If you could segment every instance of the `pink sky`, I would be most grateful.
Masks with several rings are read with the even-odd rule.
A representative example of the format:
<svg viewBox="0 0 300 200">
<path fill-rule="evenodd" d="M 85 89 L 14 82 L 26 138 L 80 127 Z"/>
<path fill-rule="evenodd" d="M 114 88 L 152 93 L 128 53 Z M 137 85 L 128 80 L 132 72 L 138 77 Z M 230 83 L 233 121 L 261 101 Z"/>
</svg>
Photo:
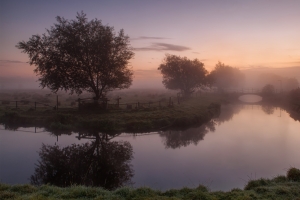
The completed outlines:
<svg viewBox="0 0 300 200">
<path fill-rule="evenodd" d="M 300 0 L 288 0 L 284 1 L 278 0 L 233 0 L 223 1 L 219 0 L 205 1 L 197 1 L 193 0 L 181 1 L 172 0 L 160 1 L 60 1 L 25 1 L 3 0 L 0 3 L 0 34 L 0 77 L 36 77 L 33 72 L 34 66 L 27 65 L 28 57 L 14 46 L 21 40 L 27 41 L 32 35 L 45 33 L 45 29 L 54 24 L 56 16 L 61 16 L 67 19 L 74 19 L 77 12 L 84 11 L 89 19 L 98 18 L 105 24 L 115 27 L 116 31 L 124 29 L 131 39 L 131 44 L 135 49 L 135 56 L 130 65 L 135 72 L 134 83 L 157 84 L 153 81 L 162 81 L 157 69 L 166 53 L 178 55 L 201 60 L 210 72 L 218 61 L 241 69 L 255 67 L 283 67 L 300 66 L 300 28 L 299 24 L 300 16 Z"/>
</svg>

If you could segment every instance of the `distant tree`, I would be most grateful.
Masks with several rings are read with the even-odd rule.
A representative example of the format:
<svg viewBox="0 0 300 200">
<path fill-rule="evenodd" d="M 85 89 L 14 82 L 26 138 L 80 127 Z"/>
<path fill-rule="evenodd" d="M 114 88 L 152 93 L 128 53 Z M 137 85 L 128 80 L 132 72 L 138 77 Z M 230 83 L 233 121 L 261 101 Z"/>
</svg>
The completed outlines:
<svg viewBox="0 0 300 200">
<path fill-rule="evenodd" d="M 176 90 L 180 90 L 185 96 L 190 96 L 198 88 L 206 84 L 206 77 L 207 71 L 204 67 L 203 63 L 196 59 L 192 60 L 187 59 L 186 57 L 182 57 L 174 55 L 167 54 L 164 59 L 162 64 L 159 66 L 158 70 L 160 70 L 163 76 L 163 81 L 164 86 L 168 89 Z"/>
<path fill-rule="evenodd" d="M 299 88 L 290 91 L 289 94 L 289 99 L 294 102 L 296 103 L 296 101 L 299 105 L 300 107 L 300 88 L 298 87 Z"/>
<path fill-rule="evenodd" d="M 276 87 L 278 91 L 289 91 L 293 89 L 295 89 L 299 87 L 299 83 L 297 79 L 295 78 L 283 77 L 273 73 L 263 73 L 257 78 L 257 82 L 262 86 L 269 84 L 274 85 L 274 87 Z"/>
<path fill-rule="evenodd" d="M 100 20 L 96 19 L 88 21 L 85 13 L 77 13 L 76 20 L 67 20 L 59 16 L 56 18 L 57 24 L 48 29 L 46 34 L 41 35 L 33 35 L 27 42 L 23 41 L 18 43 L 16 47 L 22 50 L 29 55 L 30 65 L 36 65 L 34 72 L 40 76 L 39 80 L 41 86 L 50 88 L 52 92 L 56 92 L 60 90 L 70 91 L 71 94 L 75 92 L 79 94 L 85 91 L 95 94 L 95 101 L 104 96 L 109 91 L 116 89 L 120 89 L 127 88 L 131 85 L 133 73 L 128 67 L 129 61 L 134 55 L 132 49 L 129 45 L 129 37 L 125 35 L 122 28 L 118 34 L 114 33 L 114 28 L 103 24 Z"/>
<path fill-rule="evenodd" d="M 295 78 L 286 78 L 284 81 L 284 87 L 286 91 L 290 91 L 299 87 L 299 83 L 297 79 Z"/>
<path fill-rule="evenodd" d="M 243 82 L 245 77 L 243 73 L 237 68 L 232 67 L 224 64 L 225 63 L 218 62 L 215 67 L 210 73 L 207 77 L 208 81 L 212 85 L 217 87 L 220 89 L 224 89 L 230 87 L 240 87 Z"/>
<path fill-rule="evenodd" d="M 269 84 L 265 85 L 262 89 L 262 92 L 260 92 L 264 95 L 273 95 L 275 93 L 275 89 L 273 85 Z"/>
</svg>

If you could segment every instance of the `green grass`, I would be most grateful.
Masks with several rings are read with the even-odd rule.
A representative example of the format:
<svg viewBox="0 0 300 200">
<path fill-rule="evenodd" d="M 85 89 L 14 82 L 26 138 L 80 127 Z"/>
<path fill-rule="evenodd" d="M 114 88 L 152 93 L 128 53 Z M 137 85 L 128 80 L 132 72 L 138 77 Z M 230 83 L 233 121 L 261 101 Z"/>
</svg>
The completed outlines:
<svg viewBox="0 0 300 200">
<path fill-rule="evenodd" d="M 134 132 L 140 132 L 156 130 L 160 130 L 166 128 L 185 128 L 206 122 L 219 113 L 220 109 L 220 97 L 215 95 L 203 95 L 191 98 L 178 104 L 174 101 L 174 106 L 169 107 L 167 106 L 157 107 L 152 106 L 141 109 L 134 109 L 128 110 L 124 109 L 114 110 L 89 110 L 65 109 L 54 110 L 52 109 L 42 109 L 35 110 L 31 108 L 28 109 L 0 108 L 0 122 L 12 129 L 22 126 L 26 127 L 33 126 L 42 126 L 51 131 L 63 131 L 68 132 L 83 129 L 90 129 L 108 132 L 119 132 L 123 131 Z M 123 101 L 132 102 L 135 97 L 135 94 L 127 95 Z M 139 101 L 146 97 L 145 93 L 143 98 L 139 96 Z M 161 98 L 158 94 L 156 98 Z"/>
<path fill-rule="evenodd" d="M 219 191 L 211 192 L 207 187 L 200 185 L 196 188 L 171 189 L 166 191 L 155 190 L 145 187 L 138 188 L 124 187 L 111 191 L 106 190 L 102 188 L 79 186 L 75 186 L 63 188 L 49 185 L 36 186 L 28 185 L 14 185 L 12 186 L 4 184 L 0 184 L 0 199 L 16 199 L 29 200 L 38 199 L 43 200 L 66 199 L 103 200 L 253 200 L 251 199 L 264 200 L 273 199 L 280 200 L 300 200 L 300 184 L 298 170 L 295 176 L 298 181 L 291 180 L 289 177 L 291 173 L 294 173 L 296 168 L 292 168 L 287 172 L 287 176 L 278 176 L 272 179 L 266 179 L 250 180 L 243 190 L 235 188 L 227 192 Z"/>
</svg>

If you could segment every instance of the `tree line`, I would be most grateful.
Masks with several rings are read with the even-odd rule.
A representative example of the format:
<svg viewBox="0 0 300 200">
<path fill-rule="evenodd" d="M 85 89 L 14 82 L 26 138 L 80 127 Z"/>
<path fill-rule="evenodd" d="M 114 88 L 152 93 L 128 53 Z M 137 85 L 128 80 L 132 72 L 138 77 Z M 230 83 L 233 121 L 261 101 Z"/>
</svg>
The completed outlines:
<svg viewBox="0 0 300 200">
<path fill-rule="evenodd" d="M 122 89 L 129 88 L 132 83 L 133 77 L 133 70 L 129 66 L 129 60 L 134 57 L 133 49 L 130 45 L 129 37 L 125 34 L 123 28 L 116 34 L 114 28 L 107 25 L 103 25 L 101 20 L 95 19 L 88 21 L 85 12 L 77 13 L 76 20 L 68 20 L 58 16 L 55 24 L 42 35 L 34 35 L 27 41 L 21 41 L 16 46 L 29 56 L 29 63 L 37 67 L 33 70 L 39 77 L 40 86 L 49 88 L 54 94 L 59 90 L 64 90 L 72 93 L 80 94 L 84 91 L 92 93 L 96 101 L 102 98 L 106 97 L 107 92 L 117 89 Z M 197 90 L 205 87 L 212 86 L 218 87 L 221 90 L 228 87 L 238 86 L 244 81 L 245 77 L 243 73 L 237 68 L 218 62 L 215 67 L 210 73 L 204 68 L 204 64 L 197 59 L 191 60 L 186 57 L 182 57 L 174 55 L 166 54 L 164 59 L 158 68 L 163 76 L 162 84 L 168 89 L 180 91 L 182 95 L 188 97 Z"/>
</svg>

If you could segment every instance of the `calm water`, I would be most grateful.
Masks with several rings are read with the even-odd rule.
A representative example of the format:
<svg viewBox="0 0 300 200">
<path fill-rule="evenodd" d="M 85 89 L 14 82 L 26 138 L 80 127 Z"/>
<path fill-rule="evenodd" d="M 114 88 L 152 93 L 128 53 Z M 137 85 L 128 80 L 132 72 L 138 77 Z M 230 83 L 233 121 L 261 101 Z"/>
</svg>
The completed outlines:
<svg viewBox="0 0 300 200">
<path fill-rule="evenodd" d="M 29 183 L 31 175 L 35 173 L 36 165 L 41 158 L 37 152 L 41 152 L 42 143 L 48 145 L 48 151 L 44 155 L 48 155 L 48 161 L 76 172 L 92 168 L 98 174 L 91 174 L 91 177 L 104 178 L 111 177 L 112 172 L 119 175 L 113 175 L 118 183 L 111 183 L 111 187 L 117 186 L 130 180 L 135 187 L 148 186 L 157 189 L 165 190 L 170 188 L 195 187 L 199 184 L 204 184 L 212 190 L 229 190 L 233 188 L 243 188 L 248 180 L 262 177 L 269 178 L 286 173 L 286 170 L 292 166 L 300 169 L 300 122 L 293 119 L 283 110 L 269 106 L 251 105 L 233 105 L 229 106 L 223 106 L 221 115 L 207 124 L 184 131 L 176 131 L 156 132 L 145 134 L 123 134 L 113 137 L 102 134 L 92 134 L 80 133 L 80 141 L 77 134 L 56 136 L 48 132 L 43 132 L 43 129 L 37 129 L 35 134 L 35 128 L 21 128 L 17 131 L 3 130 L 4 126 L 0 126 L 0 182 L 10 184 Z M 78 158 L 72 154 L 69 158 L 77 163 L 64 163 L 66 159 L 62 158 L 59 162 L 53 161 L 59 153 L 56 148 L 70 147 L 74 143 L 80 145 L 73 147 L 72 152 L 88 151 L 97 149 L 98 154 L 93 157 L 94 161 L 86 168 L 82 163 L 89 162 L 89 157 L 84 154 L 77 153 Z M 130 149 L 133 151 L 131 156 Z"/>
</svg>

